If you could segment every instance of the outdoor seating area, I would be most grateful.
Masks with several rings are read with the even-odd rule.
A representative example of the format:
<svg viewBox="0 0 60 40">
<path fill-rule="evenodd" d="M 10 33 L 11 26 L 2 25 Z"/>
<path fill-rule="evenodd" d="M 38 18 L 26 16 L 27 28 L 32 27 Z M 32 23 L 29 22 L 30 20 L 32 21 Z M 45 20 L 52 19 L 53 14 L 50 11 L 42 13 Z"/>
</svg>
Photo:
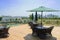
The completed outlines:
<svg viewBox="0 0 60 40">
<path fill-rule="evenodd" d="M 6 38 L 0 38 L 0 40 L 60 40 L 60 27 L 57 26 L 57 27 L 55 26 L 52 28 L 52 26 L 44 26 L 44 28 L 42 28 L 42 31 L 41 31 L 39 26 L 37 28 L 39 28 L 37 31 L 38 33 L 37 33 L 38 35 L 37 36 L 34 36 L 35 32 L 34 32 L 34 34 L 32 35 L 33 30 L 30 27 L 28 24 L 21 24 L 16 26 L 12 26 L 9 28 L 8 33 L 10 34 L 8 35 L 9 37 Z M 43 32 L 46 32 L 46 34 L 41 34 L 41 32 L 43 33 Z M 44 28 L 48 28 L 48 29 L 46 29 L 46 31 L 43 31 L 44 30 Z M 51 28 L 51 31 L 48 31 L 48 29 L 50 29 Z M 47 37 L 47 39 L 45 39 Z M 52 33 L 50 34 L 50 33 Z M 52 34 L 52 36 L 51 35 Z M 39 31 L 38 30 L 39 30 Z M 48 34 L 48 35 L 47 34 Z M 48 37 L 47 36 L 48 36 Z"/>
<path fill-rule="evenodd" d="M 59 3 L 60 5 L 60 0 L 0 0 L 0 40 L 60 40 L 60 8 Z"/>
<path fill-rule="evenodd" d="M 8 32 L 10 27 L 7 27 L 7 25 L 0 25 L 0 37 L 4 38 L 2 37 L 8 37 L 9 32 Z"/>
<path fill-rule="evenodd" d="M 54 26 L 48 27 L 49 28 L 41 26 L 36 23 L 30 22 L 29 23 L 29 24 L 32 30 L 32 35 L 36 35 L 40 38 L 44 38 L 49 37 L 46 35 L 48 35 L 52 36 L 51 31 L 52 33 L 52 29 L 54 28 Z"/>
</svg>

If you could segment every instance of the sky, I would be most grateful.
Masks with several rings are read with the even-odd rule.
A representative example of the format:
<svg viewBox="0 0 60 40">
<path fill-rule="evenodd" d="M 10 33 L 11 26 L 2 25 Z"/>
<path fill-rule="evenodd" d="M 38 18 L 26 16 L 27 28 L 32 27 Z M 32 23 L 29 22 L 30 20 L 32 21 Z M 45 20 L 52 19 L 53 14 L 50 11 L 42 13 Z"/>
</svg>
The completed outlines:
<svg viewBox="0 0 60 40">
<path fill-rule="evenodd" d="M 50 8 L 56 9 L 60 9 L 60 0 L 0 0 L 0 15 L 3 16 L 28 16 L 33 12 L 27 12 L 27 10 L 29 10 L 40 7 L 40 6 L 44 6 Z M 58 14 L 56 12 L 55 14 L 59 15 L 60 15 L 59 13 L 60 13 L 60 11 Z"/>
</svg>

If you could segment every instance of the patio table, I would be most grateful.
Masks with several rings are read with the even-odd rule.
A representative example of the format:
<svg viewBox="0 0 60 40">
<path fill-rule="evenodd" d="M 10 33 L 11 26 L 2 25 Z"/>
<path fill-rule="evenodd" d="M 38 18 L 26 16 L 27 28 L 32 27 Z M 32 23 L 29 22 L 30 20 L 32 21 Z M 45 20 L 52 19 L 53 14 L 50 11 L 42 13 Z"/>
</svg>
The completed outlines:
<svg viewBox="0 0 60 40">
<path fill-rule="evenodd" d="M 49 28 L 45 27 L 41 27 L 39 26 L 37 27 L 36 28 L 36 32 L 39 34 L 44 34 L 48 32 L 46 30 Z"/>
<path fill-rule="evenodd" d="M 53 27 L 54 26 L 47 28 L 48 27 L 43 27 L 37 26 L 36 28 L 36 32 L 37 36 L 41 38 L 45 38 L 49 36 L 52 36 L 51 32 Z"/>
<path fill-rule="evenodd" d="M 36 33 L 39 38 L 46 38 L 47 37 L 46 34 L 47 36 L 46 32 L 47 33 L 46 29 L 48 29 L 46 27 L 42 27 L 38 26 L 37 28 L 36 26 Z"/>
</svg>

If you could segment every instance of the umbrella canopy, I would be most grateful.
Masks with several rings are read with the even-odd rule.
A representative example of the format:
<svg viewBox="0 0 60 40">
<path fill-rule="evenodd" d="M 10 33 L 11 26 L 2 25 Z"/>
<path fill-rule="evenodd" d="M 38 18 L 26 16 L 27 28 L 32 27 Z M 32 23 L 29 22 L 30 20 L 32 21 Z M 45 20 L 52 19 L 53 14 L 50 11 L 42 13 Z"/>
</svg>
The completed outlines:
<svg viewBox="0 0 60 40">
<path fill-rule="evenodd" d="M 38 7 L 40 8 L 36 8 L 32 10 L 28 10 L 28 12 L 37 12 L 35 13 L 40 12 L 41 12 L 41 26 L 42 24 L 42 20 L 43 12 L 59 12 L 60 10 L 57 10 L 49 8 L 42 6 Z M 37 20 L 36 19 L 36 21 L 37 21 Z"/>
<path fill-rule="evenodd" d="M 49 8 L 42 6 L 38 7 L 40 8 L 36 8 L 32 10 L 28 10 L 28 12 L 37 12 L 35 11 L 40 12 L 56 12 L 60 11 L 60 10 L 57 10 Z"/>
</svg>

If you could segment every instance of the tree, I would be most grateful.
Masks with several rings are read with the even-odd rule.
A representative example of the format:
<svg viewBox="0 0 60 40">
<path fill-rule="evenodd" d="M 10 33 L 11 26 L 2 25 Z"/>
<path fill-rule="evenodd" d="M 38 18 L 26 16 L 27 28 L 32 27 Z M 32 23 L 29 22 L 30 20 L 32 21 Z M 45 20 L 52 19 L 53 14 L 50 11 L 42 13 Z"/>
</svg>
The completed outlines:
<svg viewBox="0 0 60 40">
<path fill-rule="evenodd" d="M 33 12 L 29 17 L 32 21 L 34 18 Z"/>
<path fill-rule="evenodd" d="M 35 17 L 35 21 L 39 20 L 38 19 L 37 15 L 37 11 L 36 10 Z"/>
<path fill-rule="evenodd" d="M 12 22 L 12 19 L 10 19 L 10 22 Z"/>
<path fill-rule="evenodd" d="M 41 17 L 40 13 L 38 18 L 40 19 Z"/>
<path fill-rule="evenodd" d="M 0 17 L 0 22 L 2 19 L 2 17 Z"/>
<path fill-rule="evenodd" d="M 59 18 L 59 16 L 51 14 L 49 14 L 44 17 L 48 18 Z"/>
</svg>

